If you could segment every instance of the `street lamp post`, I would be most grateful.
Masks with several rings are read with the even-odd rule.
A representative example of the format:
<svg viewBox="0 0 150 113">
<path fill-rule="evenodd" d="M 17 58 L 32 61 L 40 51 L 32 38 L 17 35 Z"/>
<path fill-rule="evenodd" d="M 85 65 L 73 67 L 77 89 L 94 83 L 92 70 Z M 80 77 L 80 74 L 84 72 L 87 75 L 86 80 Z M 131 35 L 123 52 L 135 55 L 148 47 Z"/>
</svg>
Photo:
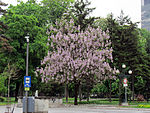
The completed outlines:
<svg viewBox="0 0 150 113">
<path fill-rule="evenodd" d="M 124 81 L 125 93 L 125 104 L 128 105 L 127 100 L 127 76 L 128 76 L 130 75 L 125 75 L 125 71 L 126 65 L 124 64 L 123 63 L 122 67 L 124 70 L 121 74 L 120 72 L 117 68 L 116 73 L 118 74 L 119 78 L 119 105 L 121 105 L 122 104 L 121 99 L 121 90 L 122 82 L 122 78 L 124 78 L 123 83 Z M 130 74 L 132 74 L 132 71 L 130 70 L 127 72 Z"/>
<path fill-rule="evenodd" d="M 28 65 L 29 51 L 29 36 L 24 37 L 26 38 L 27 43 L 27 47 L 26 60 L 26 76 L 28 76 Z M 25 91 L 25 113 L 29 112 L 28 111 L 28 91 Z"/>
</svg>

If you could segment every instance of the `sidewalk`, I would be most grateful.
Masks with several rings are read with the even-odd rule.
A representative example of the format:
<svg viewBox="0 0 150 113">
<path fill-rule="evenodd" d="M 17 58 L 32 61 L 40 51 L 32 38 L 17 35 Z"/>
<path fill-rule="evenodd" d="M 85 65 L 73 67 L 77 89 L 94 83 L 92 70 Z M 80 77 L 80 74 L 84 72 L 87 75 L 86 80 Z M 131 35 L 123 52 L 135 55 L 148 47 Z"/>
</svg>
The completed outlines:
<svg viewBox="0 0 150 113">
<path fill-rule="evenodd" d="M 0 106 L 0 113 L 5 113 L 7 110 L 7 106 Z M 22 108 L 18 108 L 16 106 L 13 113 L 22 113 L 23 112 Z M 13 109 L 13 105 L 11 105 L 11 111 Z"/>
<path fill-rule="evenodd" d="M 125 108 L 117 106 L 103 105 L 96 105 L 92 104 L 94 105 L 76 105 L 78 106 L 72 105 L 63 105 L 59 107 L 55 108 L 49 108 L 49 112 L 47 113 L 150 113 L 150 109 L 140 108 Z M 23 108 L 21 108 L 15 107 L 14 112 L 12 113 L 23 113 Z M 0 106 L 0 113 L 5 113 L 7 110 L 6 106 Z M 11 107 L 13 110 L 13 105 Z"/>
</svg>

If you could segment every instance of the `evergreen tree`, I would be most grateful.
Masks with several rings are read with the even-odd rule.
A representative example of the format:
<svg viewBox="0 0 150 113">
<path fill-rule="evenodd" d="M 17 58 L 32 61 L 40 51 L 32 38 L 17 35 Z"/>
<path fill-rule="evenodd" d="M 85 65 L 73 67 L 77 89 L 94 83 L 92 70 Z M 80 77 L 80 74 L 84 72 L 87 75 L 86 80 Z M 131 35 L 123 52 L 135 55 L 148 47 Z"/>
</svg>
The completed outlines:
<svg viewBox="0 0 150 113">
<path fill-rule="evenodd" d="M 121 71 L 122 71 L 121 65 L 124 64 L 126 64 L 133 72 L 132 77 L 130 77 L 131 84 L 132 96 L 134 95 L 134 81 L 136 81 L 135 77 L 136 75 L 141 76 L 143 76 L 143 72 L 144 70 L 148 70 L 146 62 L 147 62 L 143 49 L 141 46 L 141 42 L 140 41 L 141 39 L 138 28 L 137 27 L 137 23 L 133 23 L 128 16 L 124 16 L 123 12 L 122 11 L 120 17 L 117 18 L 119 19 L 114 19 L 112 13 L 107 19 L 107 27 L 109 31 L 110 38 L 112 42 L 113 52 L 113 58 L 114 62 L 113 65 L 118 69 Z M 121 86 L 121 85 L 122 84 L 118 85 Z"/>
<path fill-rule="evenodd" d="M 4 51 L 5 50 L 11 51 L 12 47 L 9 45 L 8 40 L 9 40 L 4 34 L 4 29 L 7 29 L 7 27 L 1 20 L 0 22 L 0 52 Z M 6 10 L 2 9 L 1 6 L 7 6 L 7 4 L 6 4 L 1 1 L 0 2 L 0 15 L 4 15 L 6 12 Z"/>
<path fill-rule="evenodd" d="M 69 17 L 67 14 L 66 18 L 71 19 L 69 18 L 73 18 L 76 26 L 80 25 L 81 30 L 85 30 L 88 26 L 88 25 L 92 25 L 95 19 L 98 19 L 94 17 L 90 17 L 89 14 L 93 12 L 92 11 L 96 8 L 88 8 L 88 6 L 92 3 L 87 0 L 78 0 L 76 1 L 75 2 L 71 8 L 69 12 Z"/>
</svg>

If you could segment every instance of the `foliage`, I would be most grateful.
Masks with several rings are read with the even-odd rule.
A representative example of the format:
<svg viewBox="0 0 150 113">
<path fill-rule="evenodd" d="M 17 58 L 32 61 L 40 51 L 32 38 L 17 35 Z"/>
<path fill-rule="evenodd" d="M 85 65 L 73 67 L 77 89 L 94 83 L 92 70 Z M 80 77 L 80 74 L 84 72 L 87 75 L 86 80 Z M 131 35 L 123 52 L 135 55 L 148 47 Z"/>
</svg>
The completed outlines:
<svg viewBox="0 0 150 113">
<path fill-rule="evenodd" d="M 141 76 L 142 78 L 137 77 L 137 82 L 138 80 L 139 84 L 141 84 L 140 86 L 136 85 L 135 84 L 136 90 L 136 92 L 140 93 L 138 94 L 143 94 L 144 96 L 144 98 L 149 98 L 150 94 L 149 95 L 150 88 L 148 84 L 150 83 L 149 81 L 150 79 L 150 75 L 149 77 L 150 70 L 149 66 L 150 66 L 149 64 L 150 60 L 149 53 L 149 49 L 150 45 L 149 47 L 150 41 L 150 35 L 149 31 L 148 31 L 144 29 L 140 29 L 139 31 L 141 38 L 139 41 L 141 42 L 140 45 L 141 47 L 142 45 L 142 52 L 141 52 L 143 56 L 142 61 L 143 61 L 142 63 L 144 64 L 140 65 L 139 64 L 138 72 L 139 70 L 142 74 Z"/>
<path fill-rule="evenodd" d="M 108 79 L 105 80 L 100 83 L 98 83 L 95 85 L 94 86 L 92 90 L 92 94 L 96 95 L 95 94 L 98 96 L 96 97 L 100 97 L 104 98 L 108 97 L 111 98 L 109 97 L 111 92 L 111 97 L 118 97 L 119 93 L 118 90 L 120 89 L 118 87 L 119 79 L 112 80 Z"/>
<path fill-rule="evenodd" d="M 71 3 L 75 2 L 73 1 L 75 0 L 42 0 L 42 4 L 46 10 L 45 11 L 47 14 L 48 19 L 46 20 L 50 23 L 51 23 L 55 24 L 56 20 L 57 19 L 61 19 L 61 17 L 63 14 L 63 13 L 67 12 L 67 11 L 70 7 Z"/>
<path fill-rule="evenodd" d="M 145 47 L 148 54 L 150 54 L 150 32 L 144 29 L 142 29 L 140 30 L 141 36 L 145 39 L 142 39 L 147 41 L 145 43 L 147 44 L 142 47 Z"/>
<path fill-rule="evenodd" d="M 1 59 L 0 60 L 1 64 L 0 65 L 0 72 L 3 72 L 4 68 L 7 64 L 7 60 L 8 61 L 15 64 L 16 68 L 19 69 L 18 75 L 21 77 L 14 81 L 16 84 L 16 94 L 19 94 L 18 91 L 23 92 L 20 89 L 22 85 L 23 81 L 22 79 L 25 74 L 25 70 L 26 48 L 26 41 L 25 36 L 29 35 L 29 41 L 30 39 L 29 46 L 29 75 L 31 75 L 32 81 L 32 91 L 35 91 L 37 87 L 37 83 L 40 83 L 36 80 L 39 78 L 35 77 L 35 67 L 37 67 L 40 63 L 40 62 L 47 53 L 47 45 L 46 47 L 47 41 L 47 37 L 46 33 L 47 27 L 51 22 L 55 22 L 56 19 L 60 18 L 63 13 L 67 8 L 69 5 L 71 1 L 69 0 L 66 3 L 66 0 L 63 2 L 60 0 L 45 0 L 40 4 L 35 0 L 28 0 L 25 4 L 23 1 L 19 1 L 17 5 L 17 6 L 10 5 L 10 6 L 7 10 L 8 13 L 4 16 L 1 17 L 0 20 L 4 23 L 8 25 L 8 29 L 4 30 L 5 34 L 6 35 L 12 39 L 11 42 L 9 39 L 9 42 L 12 47 L 13 48 L 11 53 L 9 54 L 0 54 Z M 48 4 L 53 6 L 49 7 Z M 53 17 L 54 12 L 55 16 Z M 59 7 L 55 6 L 59 5 Z"/>
<path fill-rule="evenodd" d="M 2 95 L 6 93 L 7 91 L 7 87 L 5 85 L 5 80 L 8 78 L 5 76 L 2 75 L 4 74 L 0 74 L 0 95 Z"/>
<path fill-rule="evenodd" d="M 139 77 L 135 77 L 137 78 L 137 82 L 135 84 L 136 89 L 134 90 L 137 92 L 139 92 L 139 94 L 142 93 L 142 95 L 145 89 L 144 87 L 146 86 L 146 81 L 144 80 L 143 79 L 141 76 L 137 76 Z"/>
<path fill-rule="evenodd" d="M 38 88 L 39 94 L 39 96 L 49 96 L 54 97 L 52 96 L 57 97 L 62 97 L 62 96 L 64 92 L 64 88 L 62 84 L 57 83 L 53 81 L 51 81 L 47 83 L 41 82 L 43 83 L 39 84 Z"/>
<path fill-rule="evenodd" d="M 69 19 L 69 21 L 72 17 L 74 20 L 75 26 L 79 26 L 80 24 L 80 29 L 83 30 L 84 30 L 90 25 L 91 27 L 95 19 L 98 19 L 94 17 L 89 16 L 91 15 L 89 14 L 96 8 L 91 8 L 87 7 L 91 4 L 88 0 L 76 0 L 68 12 L 68 13 L 69 14 L 65 15 L 66 19 Z"/>
<path fill-rule="evenodd" d="M 139 108 L 150 108 L 150 105 L 138 105 Z"/>
<path fill-rule="evenodd" d="M 97 84 L 92 90 L 93 93 L 96 94 L 101 95 L 105 95 L 108 91 L 108 89 L 104 83 L 100 84 Z"/>
<path fill-rule="evenodd" d="M 0 102 L 4 102 L 5 100 L 5 98 L 4 97 L 0 97 Z"/>
<path fill-rule="evenodd" d="M 54 79 L 61 82 L 68 82 L 70 81 L 75 83 L 75 90 L 79 89 L 77 87 L 80 82 L 84 76 L 88 76 L 92 77 L 96 75 L 100 78 L 105 78 L 105 76 L 106 72 L 110 77 L 111 75 L 113 70 L 112 70 L 107 61 L 107 59 L 111 60 L 112 62 L 112 57 L 111 52 L 112 54 L 112 50 L 110 47 L 111 42 L 108 41 L 109 37 L 106 33 L 101 31 L 101 29 L 97 28 L 97 29 L 89 27 L 84 31 L 80 31 L 80 26 L 76 27 L 75 28 L 74 23 L 71 19 L 69 23 L 65 20 L 62 22 L 57 22 L 55 26 L 59 26 L 55 28 L 51 26 L 49 34 L 51 35 L 48 40 L 48 43 L 51 39 L 52 41 L 50 46 L 55 51 L 51 52 L 48 52 L 48 55 L 42 60 L 41 65 L 43 65 L 43 67 L 37 70 L 41 76 L 42 77 L 42 81 L 47 81 L 51 79 Z M 53 34 L 51 34 L 52 32 L 53 30 Z"/>
<path fill-rule="evenodd" d="M 72 5 L 66 14 L 63 15 L 65 19 L 69 20 L 73 18 L 74 22 L 76 27 L 80 26 L 80 31 L 84 30 L 83 31 L 90 25 L 91 27 L 93 23 L 97 18 L 93 17 L 90 16 L 90 13 L 96 8 L 89 8 L 89 6 L 91 3 L 87 0 L 76 0 Z M 79 91 L 80 94 L 79 94 L 81 97 L 81 93 L 84 93 L 84 96 L 86 93 L 87 100 L 88 100 L 90 93 L 90 91 L 94 84 L 94 76 L 93 78 L 91 77 L 86 76 L 82 79 L 85 79 L 80 83 L 80 87 L 82 87 L 82 91 L 83 92 Z M 87 82 L 84 82 L 85 81 Z"/>
<path fill-rule="evenodd" d="M 22 70 L 25 70 L 25 55 L 26 54 L 22 53 L 26 51 L 26 41 L 24 37 L 29 33 L 30 41 L 31 42 L 30 47 L 30 61 L 33 67 L 33 64 L 36 65 L 38 64 L 38 59 L 41 59 L 42 56 L 45 56 L 40 53 L 44 53 L 44 52 L 46 48 L 45 46 L 44 48 L 44 40 L 47 38 L 41 35 L 43 34 L 44 36 L 44 29 L 40 27 L 37 26 L 38 21 L 37 20 L 34 16 L 30 16 L 22 15 L 13 14 L 11 15 L 7 15 L 7 18 L 4 18 L 4 19 L 8 25 L 10 29 L 5 32 L 13 39 L 13 43 L 12 41 L 11 44 L 13 47 L 13 52 L 11 54 L 11 60 L 15 62 L 17 67 Z M 13 56 L 15 55 L 14 59 L 13 60 Z M 42 51 L 37 51 L 37 50 L 41 50 Z"/>
<path fill-rule="evenodd" d="M 28 39 L 30 40 L 29 45 L 29 75 L 32 75 L 32 82 L 34 83 L 35 78 L 34 73 L 35 67 L 36 67 L 40 64 L 40 60 L 42 60 L 44 56 L 45 56 L 47 52 L 47 48 L 46 46 L 47 42 L 46 27 L 46 22 L 45 18 L 44 13 L 42 13 L 43 18 L 41 18 L 39 12 L 41 12 L 43 7 L 36 3 L 34 3 L 30 1 L 26 2 L 28 3 L 19 2 L 21 3 L 16 6 L 10 6 L 8 10 L 7 11 L 8 13 L 4 16 L 2 16 L 1 21 L 3 21 L 7 25 L 9 29 L 6 32 L 5 30 L 5 34 L 13 40 L 9 42 L 13 49 L 11 53 L 4 56 L 2 59 L 3 62 L 7 61 L 7 59 L 13 64 L 14 64 L 19 71 L 18 72 L 19 77 L 18 80 L 15 80 L 16 86 L 16 91 L 14 92 L 18 92 L 20 89 L 22 85 L 21 86 L 23 80 L 22 79 L 25 74 L 25 69 L 26 69 L 25 65 L 26 55 L 26 41 L 25 36 L 29 35 L 30 38 Z M 36 84 L 32 84 L 33 86 L 33 88 Z M 4 64 L 5 67 L 8 64 Z M 22 92 L 24 91 L 19 91 Z"/>
<path fill-rule="evenodd" d="M 94 27 L 98 26 L 104 31 L 106 31 L 107 27 L 107 23 L 108 25 L 107 20 L 106 18 L 101 18 L 97 19 L 95 22 L 94 20 L 93 26 L 96 26 Z"/>
<path fill-rule="evenodd" d="M 7 49 L 7 52 L 10 52 L 12 48 L 9 44 L 8 42 L 9 38 L 4 35 L 4 29 L 7 29 L 7 25 L 5 25 L 1 20 L 0 23 L 0 53 L 5 51 L 5 53 Z M 0 16 L 5 15 L 6 11 L 7 10 L 2 9 L 1 6 L 7 6 L 7 4 L 6 4 L 1 1 L 0 2 Z"/>
<path fill-rule="evenodd" d="M 138 50 L 138 34 L 137 27 L 136 23 L 132 23 L 129 18 L 125 16 L 125 18 L 123 13 L 121 13 L 121 15 L 119 19 L 118 20 L 114 19 L 113 20 L 113 15 L 110 15 L 107 19 L 107 23 L 108 21 L 107 27 L 109 31 L 110 38 L 112 42 L 112 46 L 114 51 L 113 52 L 114 63 L 115 67 L 121 70 L 121 68 L 118 68 L 124 63 L 132 68 L 134 71 L 135 67 L 133 68 L 134 65 L 137 60 L 137 56 L 139 55 Z M 129 31 L 131 32 L 128 32 Z"/>
<path fill-rule="evenodd" d="M 0 106 L 8 105 L 7 99 L 8 101 L 7 97 L 0 97 L 1 98 L 5 101 L 1 102 L 0 101 Z M 10 99 L 10 104 L 14 104 L 15 103 L 16 104 L 18 102 L 15 102 L 15 98 L 13 97 L 8 98 Z"/>
<path fill-rule="evenodd" d="M 40 69 L 39 72 L 43 75 L 42 80 L 47 80 L 46 76 L 51 74 L 51 77 L 55 77 L 55 75 L 60 74 L 59 76 L 54 79 L 64 78 L 62 82 L 66 80 L 72 80 L 75 76 L 76 80 L 80 80 L 81 79 L 76 77 L 86 74 L 90 75 L 95 73 L 102 72 L 102 74 L 106 73 L 110 73 L 106 71 L 112 71 L 112 69 L 108 66 L 110 65 L 106 62 L 106 58 L 112 60 L 111 53 L 111 48 L 109 48 L 110 42 L 108 41 L 109 37 L 103 31 L 102 33 L 100 29 L 95 29 L 90 27 L 84 32 L 79 32 L 80 28 L 77 29 L 73 24 L 73 20 L 71 20 L 69 25 L 65 20 L 65 26 L 61 23 L 57 23 L 60 28 L 57 29 L 52 27 L 50 29 L 51 32 L 53 29 L 56 34 L 57 35 L 51 35 L 49 41 L 52 40 L 51 46 L 55 51 L 55 49 L 58 51 L 49 52 L 47 56 L 44 59 L 41 64 L 47 66 L 45 67 Z M 69 75 L 74 72 L 73 78 L 69 76 Z M 62 33 L 66 32 L 69 34 L 64 34 Z M 103 64 L 100 66 L 98 66 L 98 64 Z M 43 72 L 45 71 L 49 71 L 47 73 Z M 85 73 L 86 70 L 89 73 Z M 62 76 L 63 74 L 67 76 Z M 93 36 L 95 37 L 93 39 L 92 35 Z M 58 57 L 57 58 L 57 59 L 54 58 Z M 99 68 L 99 71 L 97 69 Z M 91 61 L 92 63 L 89 62 Z M 70 64 L 65 64 L 68 63 Z"/>
<path fill-rule="evenodd" d="M 113 61 L 114 61 L 112 66 L 114 66 L 122 72 L 123 71 L 121 67 L 121 66 L 123 63 L 127 65 L 128 67 L 128 69 L 130 69 L 133 71 L 132 76 L 134 77 L 130 77 L 129 80 L 129 88 L 132 88 L 133 84 L 135 86 L 135 90 L 136 94 L 143 92 L 145 96 L 147 94 L 145 93 L 149 91 L 149 87 L 145 88 L 143 87 L 148 86 L 149 82 L 149 75 L 150 71 L 149 66 L 149 58 L 147 54 L 148 48 L 148 44 L 149 36 L 147 31 L 138 29 L 137 26 L 138 23 L 133 23 L 128 16 L 124 16 L 124 14 L 122 11 L 121 14 L 118 18 L 115 18 L 114 19 L 113 14 L 108 15 L 108 16 L 106 19 L 102 19 L 102 18 L 96 21 L 95 20 L 94 26 L 96 26 L 96 25 L 101 27 L 103 31 L 109 31 L 110 39 L 112 43 L 113 53 Z M 117 83 L 115 82 L 116 83 L 112 83 L 112 92 L 114 92 L 114 89 L 117 93 L 118 87 L 118 85 L 116 88 Z M 142 76 L 140 80 L 138 76 Z M 138 86 L 135 84 L 140 84 L 140 86 Z M 134 83 L 132 83 L 134 79 L 135 85 L 134 84 Z M 142 80 L 145 82 L 140 82 Z M 114 88 L 113 86 L 115 86 L 115 89 Z M 127 74 L 129 73 L 124 73 Z"/>
</svg>

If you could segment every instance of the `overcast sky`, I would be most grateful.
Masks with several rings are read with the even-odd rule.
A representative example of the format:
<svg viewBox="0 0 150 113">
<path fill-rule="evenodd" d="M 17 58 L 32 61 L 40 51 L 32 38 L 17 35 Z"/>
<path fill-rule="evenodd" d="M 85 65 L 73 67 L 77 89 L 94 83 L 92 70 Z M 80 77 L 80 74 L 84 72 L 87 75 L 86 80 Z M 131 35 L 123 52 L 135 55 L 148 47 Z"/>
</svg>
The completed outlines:
<svg viewBox="0 0 150 113">
<path fill-rule="evenodd" d="M 141 0 L 88 0 L 91 1 L 91 7 L 96 7 L 96 9 L 97 10 L 93 11 L 92 16 L 97 16 L 106 17 L 107 15 L 108 14 L 112 12 L 113 13 L 115 17 L 120 15 L 121 10 L 123 10 L 126 16 L 127 14 L 130 17 L 132 21 L 136 22 L 140 22 L 141 20 Z M 17 4 L 17 0 L 0 0 L 6 3 L 15 5 Z M 24 0 L 22 1 L 26 1 L 28 0 Z"/>
</svg>

